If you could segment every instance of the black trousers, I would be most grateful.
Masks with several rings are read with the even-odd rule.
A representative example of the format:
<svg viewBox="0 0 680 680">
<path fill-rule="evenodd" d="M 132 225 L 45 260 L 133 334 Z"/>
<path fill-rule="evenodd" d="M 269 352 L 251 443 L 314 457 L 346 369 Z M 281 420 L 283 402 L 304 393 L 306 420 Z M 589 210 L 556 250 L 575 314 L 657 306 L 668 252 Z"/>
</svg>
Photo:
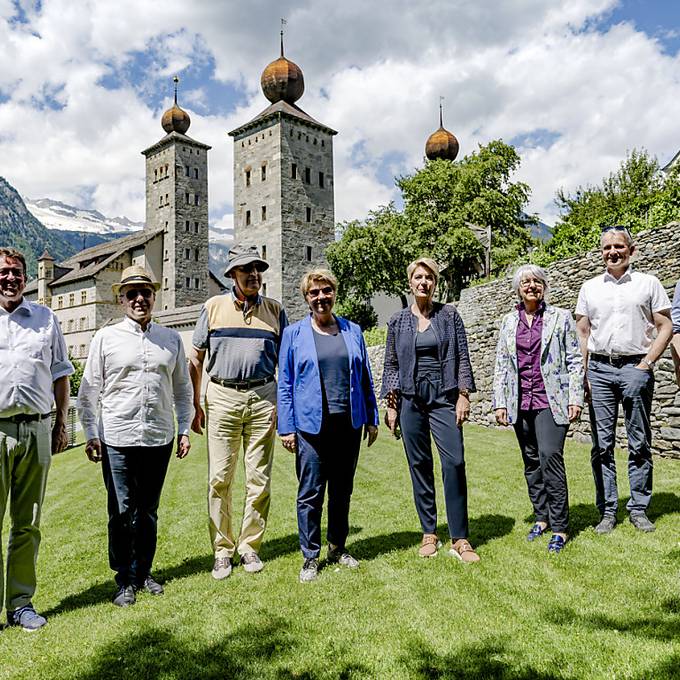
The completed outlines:
<svg viewBox="0 0 680 680">
<path fill-rule="evenodd" d="M 168 444 L 154 447 L 113 447 L 102 442 L 102 470 L 108 497 L 108 525 L 109 563 L 112 570 L 116 572 L 115 581 L 120 586 L 141 585 L 150 573 L 157 543 L 157 513 L 162 489 L 173 445 L 172 439 Z"/>
<path fill-rule="evenodd" d="M 335 546 L 344 547 L 349 531 L 349 508 L 360 447 L 362 428 L 353 429 L 350 414 L 324 414 L 320 433 L 314 434 L 297 431 L 298 450 L 296 457 L 296 472 L 299 482 L 297 501 L 297 513 L 300 547 L 305 558 L 319 558 L 321 546 L 321 521 L 325 491 L 328 486 L 328 517 L 327 540 Z"/>
<path fill-rule="evenodd" d="M 518 411 L 518 421 L 514 426 L 515 431 L 522 454 L 529 496 L 534 509 L 536 522 L 546 522 L 554 533 L 568 533 L 569 507 L 567 483 L 563 452 L 568 425 L 557 425 L 549 408 L 538 410 Z"/>
<path fill-rule="evenodd" d="M 416 383 L 417 394 L 412 397 L 403 395 L 400 412 L 400 423 L 411 476 L 415 503 L 423 533 L 436 533 L 437 519 L 431 438 L 433 437 L 440 457 L 449 532 L 452 539 L 467 538 L 469 534 L 467 500 L 467 491 L 462 428 L 456 424 L 455 406 L 458 392 L 442 393 L 439 379 L 421 378 Z"/>
</svg>

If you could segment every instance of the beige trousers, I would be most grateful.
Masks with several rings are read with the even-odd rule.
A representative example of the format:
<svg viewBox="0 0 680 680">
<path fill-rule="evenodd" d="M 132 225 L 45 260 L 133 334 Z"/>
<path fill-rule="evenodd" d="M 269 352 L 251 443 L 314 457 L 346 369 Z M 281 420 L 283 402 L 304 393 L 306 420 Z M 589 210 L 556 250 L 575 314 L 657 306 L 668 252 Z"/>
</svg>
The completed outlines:
<svg viewBox="0 0 680 680">
<path fill-rule="evenodd" d="M 273 452 L 276 429 L 276 383 L 272 382 L 255 390 L 240 391 L 210 382 L 207 388 L 205 401 L 206 409 L 208 444 L 209 479 L 208 498 L 210 535 L 215 557 L 232 557 L 236 549 L 242 555 L 251 552 L 257 553 L 261 545 L 270 504 L 270 486 Z M 232 524 L 232 485 L 237 462 L 241 447 L 244 453 L 246 491 L 242 523 L 238 541 L 234 536 Z"/>
</svg>

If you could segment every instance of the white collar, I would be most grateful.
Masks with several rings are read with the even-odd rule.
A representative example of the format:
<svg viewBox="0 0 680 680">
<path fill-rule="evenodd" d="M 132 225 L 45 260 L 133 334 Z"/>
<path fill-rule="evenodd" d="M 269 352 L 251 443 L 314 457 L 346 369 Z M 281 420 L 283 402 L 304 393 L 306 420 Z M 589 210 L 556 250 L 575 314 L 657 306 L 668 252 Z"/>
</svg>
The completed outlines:
<svg viewBox="0 0 680 680">
<path fill-rule="evenodd" d="M 122 323 L 127 324 L 128 329 L 129 329 L 136 333 L 144 333 L 140 324 L 130 318 L 126 315 L 124 318 Z M 146 331 L 148 333 L 151 329 L 154 321 L 150 321 L 147 326 Z"/>
<path fill-rule="evenodd" d="M 626 270 L 618 279 L 609 273 L 608 270 L 605 270 L 604 275 L 604 281 L 611 281 L 618 284 L 623 283 L 627 281 L 632 281 L 633 268 L 631 263 Z"/>
</svg>

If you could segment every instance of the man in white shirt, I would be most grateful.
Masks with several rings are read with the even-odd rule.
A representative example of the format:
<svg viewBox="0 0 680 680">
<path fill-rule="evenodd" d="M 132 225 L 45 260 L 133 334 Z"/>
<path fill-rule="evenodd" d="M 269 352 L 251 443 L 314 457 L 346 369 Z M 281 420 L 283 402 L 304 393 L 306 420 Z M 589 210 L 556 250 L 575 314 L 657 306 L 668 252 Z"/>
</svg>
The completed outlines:
<svg viewBox="0 0 680 680">
<path fill-rule="evenodd" d="M 151 569 L 156 547 L 158 505 L 173 445 L 174 433 L 173 401 L 178 423 L 177 457 L 183 459 L 190 451 L 189 430 L 192 414 L 192 389 L 181 338 L 178 333 L 150 321 L 158 285 L 142 267 L 132 266 L 122 271 L 121 282 L 112 287 L 127 315 L 120 323 L 100 329 L 95 335 L 89 351 L 78 397 L 78 412 L 87 439 L 86 452 L 91 462 L 101 461 L 104 480 L 108 495 L 109 564 L 116 576 L 117 591 L 113 599 L 114 605 L 127 606 L 135 603 L 137 591 L 144 590 L 154 595 L 161 595 L 164 589 L 152 576 Z"/>
<path fill-rule="evenodd" d="M 17 625 L 28 631 L 37 630 L 46 624 L 46 619 L 34 611 L 31 600 L 36 588 L 36 561 L 41 536 L 39 527 L 41 511 L 52 454 L 64 450 L 68 442 L 65 425 L 69 402 L 69 377 L 74 370 L 68 358 L 63 336 L 55 316 L 48 308 L 24 299 L 23 294 L 26 283 L 26 263 L 23 255 L 13 248 L 0 248 L 0 365 L 3 369 L 3 378 L 0 382 L 0 530 L 9 497 L 11 524 L 7 555 L 7 569 L 5 601 L 9 625 Z M 0 554 L 0 611 L 3 600 L 2 556 Z M 53 402 L 57 402 L 55 422 L 50 433 L 50 418 Z"/>
<path fill-rule="evenodd" d="M 604 229 L 600 241 L 606 272 L 587 281 L 581 287 L 576 308 L 577 330 L 587 371 L 586 392 L 590 394 L 590 419 L 593 444 L 591 458 L 596 490 L 596 503 L 602 519 L 594 530 L 601 534 L 611 533 L 617 523 L 618 495 L 614 454 L 616 424 L 619 404 L 623 406 L 628 442 L 628 470 L 631 496 L 627 506 L 631 523 L 640 531 L 653 531 L 655 527 L 646 514 L 652 496 L 651 410 L 654 382 L 653 367 L 671 339 L 670 301 L 660 281 L 654 276 L 633 271 L 629 261 L 636 247 L 627 228 L 618 226 Z"/>
</svg>

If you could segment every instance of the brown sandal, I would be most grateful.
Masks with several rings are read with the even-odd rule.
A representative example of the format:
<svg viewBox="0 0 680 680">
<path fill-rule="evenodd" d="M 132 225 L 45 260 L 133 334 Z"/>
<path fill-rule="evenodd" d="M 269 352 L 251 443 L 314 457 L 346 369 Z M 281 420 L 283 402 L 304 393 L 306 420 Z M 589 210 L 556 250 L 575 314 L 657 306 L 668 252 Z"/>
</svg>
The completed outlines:
<svg viewBox="0 0 680 680">
<path fill-rule="evenodd" d="M 474 550 L 468 540 L 464 539 L 459 539 L 452 543 L 451 548 L 449 551 L 450 554 L 465 563 L 479 562 L 480 558 Z"/>
<path fill-rule="evenodd" d="M 424 534 L 422 540 L 421 545 L 418 551 L 418 556 L 426 558 L 436 556 L 438 550 L 442 545 L 436 534 Z"/>
</svg>

